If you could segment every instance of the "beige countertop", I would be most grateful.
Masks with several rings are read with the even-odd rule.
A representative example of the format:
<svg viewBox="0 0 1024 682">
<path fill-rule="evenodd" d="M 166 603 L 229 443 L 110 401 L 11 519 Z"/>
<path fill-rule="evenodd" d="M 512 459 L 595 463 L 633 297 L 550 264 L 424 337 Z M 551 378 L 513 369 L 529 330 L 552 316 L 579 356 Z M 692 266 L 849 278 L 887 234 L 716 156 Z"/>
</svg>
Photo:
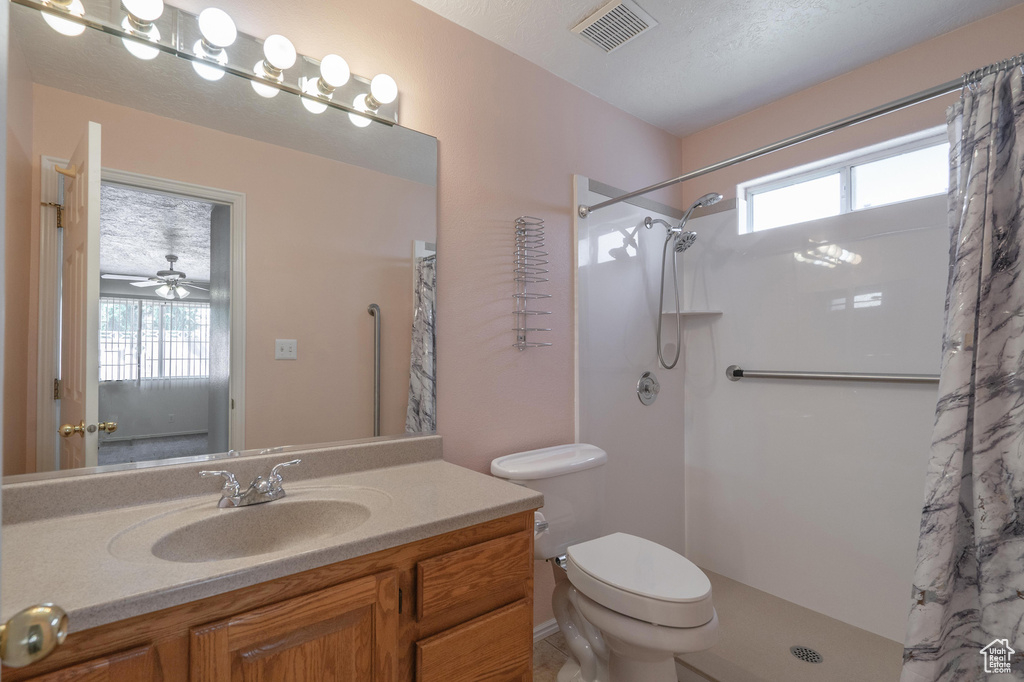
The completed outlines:
<svg viewBox="0 0 1024 682">
<path fill-rule="evenodd" d="M 393 547 L 538 507 L 543 501 L 540 493 L 442 461 L 438 436 L 389 441 L 258 456 L 19 484 L 5 485 L 0 622 L 29 605 L 51 601 L 68 612 L 70 632 L 79 631 Z M 211 561 L 181 562 L 159 559 L 149 552 L 145 528 L 172 527 L 175 518 L 189 519 L 198 514 L 252 514 L 253 533 L 260 534 L 260 516 L 275 506 L 333 497 L 354 500 L 372 511 L 356 528 L 314 536 L 289 547 L 252 556 Z M 285 470 L 285 498 L 267 504 L 208 512 L 218 503 L 220 480 L 199 479 L 199 468 L 223 468 L 239 472 L 240 482 L 273 462 L 300 457 L 304 464 Z M 166 484 L 179 482 L 178 490 L 204 494 L 176 497 L 166 494 Z M 140 504 L 148 486 L 158 486 L 151 490 L 152 502 Z M 132 505 L 113 506 L 126 498 Z M 46 495 L 61 497 L 57 500 L 45 500 Z"/>
</svg>

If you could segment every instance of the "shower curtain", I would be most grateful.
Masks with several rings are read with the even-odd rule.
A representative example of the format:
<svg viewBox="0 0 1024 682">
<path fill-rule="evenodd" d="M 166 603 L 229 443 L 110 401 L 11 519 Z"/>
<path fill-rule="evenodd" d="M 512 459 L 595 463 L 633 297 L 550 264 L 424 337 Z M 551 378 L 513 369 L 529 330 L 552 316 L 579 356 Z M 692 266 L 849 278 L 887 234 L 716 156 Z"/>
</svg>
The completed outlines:
<svg viewBox="0 0 1024 682">
<path fill-rule="evenodd" d="M 415 274 L 409 397 L 406 422 L 406 432 L 411 433 L 436 431 L 435 354 L 435 311 L 436 255 L 416 259 Z"/>
<path fill-rule="evenodd" d="M 942 366 L 936 415 L 901 682 L 976 682 L 1000 667 L 1011 648 L 1011 673 L 997 679 L 1024 679 L 1024 298 L 1022 158 L 1024 151 L 1024 100 L 1021 69 L 1014 67 L 988 75 L 965 90 L 948 112 L 951 164 L 948 211 L 951 241 Z"/>
</svg>

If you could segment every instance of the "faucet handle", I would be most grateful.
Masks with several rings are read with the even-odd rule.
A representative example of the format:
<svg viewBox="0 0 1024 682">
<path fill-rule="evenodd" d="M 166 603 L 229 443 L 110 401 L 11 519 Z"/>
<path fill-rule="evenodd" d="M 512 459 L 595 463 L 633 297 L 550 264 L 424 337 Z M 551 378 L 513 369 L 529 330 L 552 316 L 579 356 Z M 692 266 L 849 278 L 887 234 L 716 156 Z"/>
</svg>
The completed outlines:
<svg viewBox="0 0 1024 682">
<path fill-rule="evenodd" d="M 223 470 L 204 470 L 199 472 L 201 477 L 220 476 L 224 477 L 225 481 L 223 488 L 224 492 L 232 495 L 236 495 L 239 493 L 240 487 L 235 477 L 231 472 Z"/>
<path fill-rule="evenodd" d="M 268 477 L 268 481 L 279 485 L 283 480 L 280 470 L 286 467 L 299 464 L 303 460 L 299 459 L 295 459 L 290 461 L 279 463 L 272 468 Z"/>
</svg>

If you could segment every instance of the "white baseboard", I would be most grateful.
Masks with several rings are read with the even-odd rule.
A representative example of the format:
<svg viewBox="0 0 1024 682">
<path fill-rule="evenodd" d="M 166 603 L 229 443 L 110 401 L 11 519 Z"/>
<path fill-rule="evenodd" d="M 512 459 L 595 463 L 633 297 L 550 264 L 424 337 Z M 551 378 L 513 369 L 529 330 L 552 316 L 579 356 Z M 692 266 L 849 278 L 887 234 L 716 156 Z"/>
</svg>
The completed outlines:
<svg viewBox="0 0 1024 682">
<path fill-rule="evenodd" d="M 538 642 L 558 632 L 559 628 L 556 619 L 551 619 L 534 627 L 534 636 L 533 634 L 534 643 Z"/>
</svg>

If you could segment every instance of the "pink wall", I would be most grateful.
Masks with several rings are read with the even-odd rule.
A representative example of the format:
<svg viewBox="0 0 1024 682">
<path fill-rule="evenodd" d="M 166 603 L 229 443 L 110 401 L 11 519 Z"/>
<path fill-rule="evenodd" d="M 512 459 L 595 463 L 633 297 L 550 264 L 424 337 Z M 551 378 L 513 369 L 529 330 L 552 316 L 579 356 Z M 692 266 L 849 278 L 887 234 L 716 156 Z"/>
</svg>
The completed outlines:
<svg viewBox="0 0 1024 682">
<path fill-rule="evenodd" d="M 412 239 L 432 237 L 429 215 L 435 204 L 435 188 L 307 154 L 38 85 L 34 87 L 34 177 L 38 177 L 40 155 L 67 157 L 88 120 L 103 125 L 102 166 L 246 194 L 246 448 L 257 448 L 372 436 L 372 405 L 365 393 L 372 385 L 372 319 L 366 312 L 367 303 L 375 300 L 387 314 L 382 347 L 382 366 L 395 369 L 382 373 L 382 434 L 403 433 L 408 387 L 412 299 Z M 298 361 L 274 361 L 273 350 L 275 338 L 296 338 L 299 343 Z M 36 180 L 33 201 L 39 200 Z"/>
<path fill-rule="evenodd" d="M 32 129 L 31 82 L 27 64 L 20 52 L 11 49 L 8 78 L 7 145 L 6 174 L 7 194 L 5 224 L 6 249 L 4 274 L 6 291 L 10 293 L 5 303 L 3 392 L 5 396 L 3 415 L 3 475 L 25 473 L 29 454 L 26 444 L 27 420 L 27 386 L 29 297 L 27 293 L 31 247 L 31 226 L 32 206 L 30 198 Z"/>
<path fill-rule="evenodd" d="M 509 452 L 574 440 L 571 174 L 580 173 L 623 187 L 641 186 L 676 173 L 680 162 L 678 139 L 624 113 L 517 56 L 407 0 L 308 0 L 300 4 L 227 0 L 220 5 L 234 17 L 241 31 L 262 36 L 280 32 L 292 38 L 299 52 L 316 56 L 335 51 L 347 58 L 354 72 L 368 77 L 383 71 L 395 76 L 401 92 L 401 123 L 439 138 L 438 418 L 446 459 L 485 472 L 492 458 Z M 527 213 L 547 220 L 552 269 L 549 285 L 553 347 L 520 353 L 512 348 L 511 279 L 512 221 Z M 206 0 L 188 0 L 180 4 L 193 11 L 204 9 Z"/>
<path fill-rule="evenodd" d="M 1024 23 L 1024 8 L 1022 4 L 933 39 L 690 136 L 682 140 L 683 172 L 691 171 L 960 77 L 963 73 L 1018 54 L 1023 47 L 1020 38 Z M 687 200 L 710 191 L 719 191 L 727 197 L 734 197 L 737 183 L 935 126 L 945 125 L 945 108 L 959 97 L 956 93 L 782 151 L 683 183 L 682 190 Z"/>
<path fill-rule="evenodd" d="M 575 172 L 621 187 L 640 187 L 677 174 L 681 159 L 678 138 L 639 120 L 586 93 L 525 60 L 407 0 L 304 0 L 299 11 L 293 5 L 265 1 L 225 0 L 219 5 L 229 12 L 243 32 L 263 36 L 281 32 L 293 40 L 299 52 L 315 56 L 337 51 L 348 60 L 354 73 L 367 76 L 386 71 L 397 79 L 401 93 L 401 123 L 438 138 L 438 428 L 448 461 L 486 472 L 492 459 L 502 454 L 574 440 L 574 360 L 572 176 Z M 552 347 L 519 352 L 512 348 L 512 223 L 521 214 L 545 218 L 551 267 L 548 302 Z M 537 564 L 536 622 L 550 619 L 551 569 Z M 181 7 L 198 12 L 208 4 L 204 0 L 184 0 Z"/>
</svg>

